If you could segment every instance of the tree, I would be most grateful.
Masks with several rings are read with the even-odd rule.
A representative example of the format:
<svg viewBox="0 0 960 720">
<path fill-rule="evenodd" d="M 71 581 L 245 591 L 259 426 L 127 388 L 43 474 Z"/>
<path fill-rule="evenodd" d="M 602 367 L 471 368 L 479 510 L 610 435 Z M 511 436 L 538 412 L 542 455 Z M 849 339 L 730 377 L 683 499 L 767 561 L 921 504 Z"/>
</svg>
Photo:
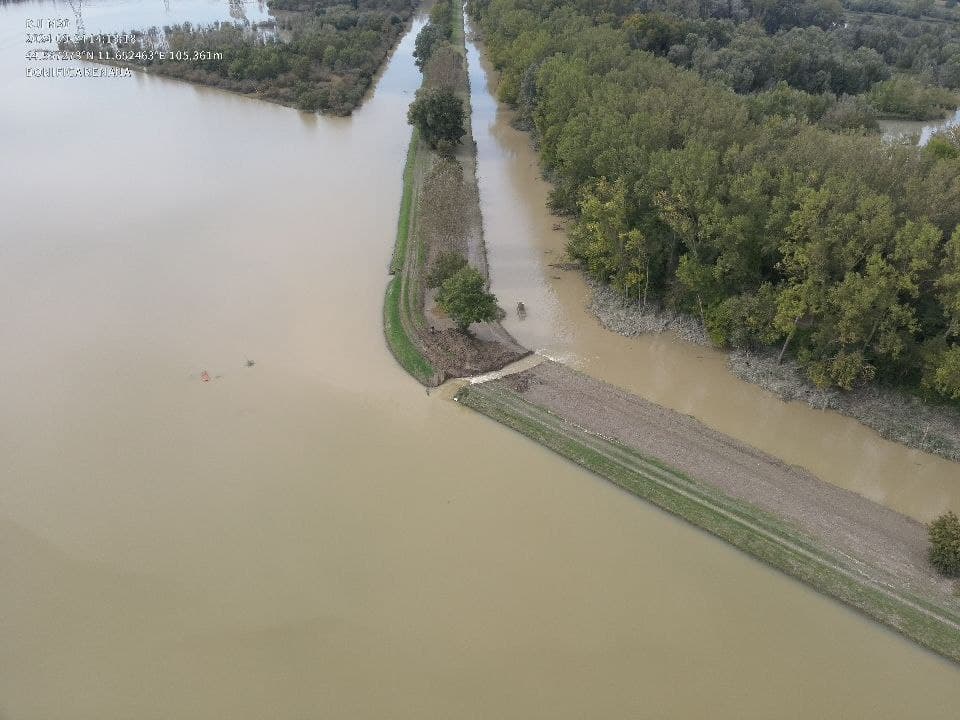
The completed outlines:
<svg viewBox="0 0 960 720">
<path fill-rule="evenodd" d="M 923 386 L 936 392 L 947 398 L 954 400 L 960 400 L 960 345 L 948 346 L 944 337 L 934 338 L 931 343 L 934 347 L 923 381 Z"/>
<path fill-rule="evenodd" d="M 496 297 L 486 290 L 484 278 L 475 268 L 466 265 L 442 283 L 436 299 L 439 306 L 448 313 L 461 331 L 466 332 L 472 323 L 489 321 L 496 318 L 498 309 Z"/>
<path fill-rule="evenodd" d="M 429 24 L 437 28 L 445 39 L 450 39 L 452 35 L 453 23 L 453 5 L 452 0 L 441 0 L 435 3 L 430 13 L 430 20 Z"/>
<path fill-rule="evenodd" d="M 436 46 L 443 41 L 444 38 L 442 30 L 432 23 L 427 23 L 418 34 L 415 40 L 415 48 L 413 54 L 417 67 L 422 71 L 426 63 L 432 54 Z"/>
<path fill-rule="evenodd" d="M 936 283 L 939 299 L 944 309 L 944 313 L 949 323 L 949 331 L 956 335 L 960 335 L 960 227 L 958 227 L 946 243 L 944 249 L 944 255 L 941 265 L 941 274 Z"/>
<path fill-rule="evenodd" d="M 717 344 L 752 347 L 769 346 L 783 358 L 790 354 L 814 382 L 847 390 L 871 381 L 922 389 L 943 399 L 960 399 L 960 234 L 948 241 L 960 223 L 960 132 L 942 131 L 926 150 L 903 143 L 884 143 L 862 131 L 876 125 L 875 102 L 889 112 L 908 114 L 957 105 L 943 87 L 960 87 L 960 22 L 917 23 L 907 19 L 914 0 L 573 0 L 472 0 L 470 5 L 501 78 L 499 93 L 535 132 L 554 210 L 574 216 L 567 251 L 592 276 L 638 304 L 651 294 L 658 304 L 699 316 Z M 931 11 L 944 20 L 942 2 Z M 844 23 L 844 9 L 857 16 Z"/>
<path fill-rule="evenodd" d="M 437 288 L 443 285 L 445 281 L 467 266 L 467 260 L 462 254 L 456 251 L 444 251 L 439 254 L 426 278 L 426 284 L 428 288 Z"/>
<path fill-rule="evenodd" d="M 931 523 L 929 527 L 929 538 L 930 542 L 929 557 L 931 564 L 943 575 L 953 577 L 960 576 L 960 520 L 952 511 L 948 511 Z"/>
<path fill-rule="evenodd" d="M 951 160 L 960 157 L 960 150 L 947 139 L 936 134 L 927 144 L 924 149 L 925 154 L 939 160 Z"/>
<path fill-rule="evenodd" d="M 417 127 L 422 138 L 435 150 L 439 144 L 458 144 L 466 132 L 464 125 L 464 109 L 462 100 L 449 89 L 427 88 L 419 91 L 408 112 L 408 122 Z"/>
</svg>

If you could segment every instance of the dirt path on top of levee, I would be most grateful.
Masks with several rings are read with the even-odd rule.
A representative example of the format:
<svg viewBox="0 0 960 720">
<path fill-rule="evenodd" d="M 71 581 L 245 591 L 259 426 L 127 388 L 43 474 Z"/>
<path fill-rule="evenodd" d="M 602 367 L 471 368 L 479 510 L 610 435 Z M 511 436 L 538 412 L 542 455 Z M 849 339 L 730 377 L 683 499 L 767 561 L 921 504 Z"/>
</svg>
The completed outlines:
<svg viewBox="0 0 960 720">
<path fill-rule="evenodd" d="M 960 600 L 952 595 L 954 583 L 937 575 L 927 560 L 927 530 L 924 525 L 864 497 L 825 482 L 808 473 L 705 426 L 692 417 L 675 412 L 552 361 L 545 361 L 536 367 L 492 381 L 520 395 L 524 401 L 542 407 L 568 423 L 593 434 L 622 443 L 736 499 L 745 501 L 790 523 L 824 545 L 866 565 L 859 569 L 883 583 L 890 581 L 955 610 L 960 608 Z"/>
</svg>

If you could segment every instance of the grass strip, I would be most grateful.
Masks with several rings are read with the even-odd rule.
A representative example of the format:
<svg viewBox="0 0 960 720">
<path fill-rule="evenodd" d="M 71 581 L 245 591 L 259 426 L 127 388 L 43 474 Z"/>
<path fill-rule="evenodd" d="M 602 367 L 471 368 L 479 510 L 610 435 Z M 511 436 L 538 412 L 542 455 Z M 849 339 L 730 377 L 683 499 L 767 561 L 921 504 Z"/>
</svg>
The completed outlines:
<svg viewBox="0 0 960 720">
<path fill-rule="evenodd" d="M 385 337 L 392 354 L 404 369 L 420 382 L 425 384 L 431 381 L 435 374 L 434 368 L 411 339 L 406 328 L 410 326 L 411 319 L 403 317 L 409 313 L 407 266 L 406 260 L 411 225 L 414 189 L 414 169 L 419 141 L 418 134 L 414 129 L 409 146 L 403 173 L 403 188 L 398 222 L 396 242 L 390 268 L 392 275 L 385 294 L 383 319 Z"/>
<path fill-rule="evenodd" d="M 402 270 L 409 236 L 411 220 L 411 211 L 413 200 L 414 167 L 419 139 L 417 129 L 414 127 L 407 151 L 403 173 L 403 187 L 397 229 L 395 246 L 390 266 L 390 274 L 396 274 Z"/>
<path fill-rule="evenodd" d="M 456 395 L 459 402 L 515 430 L 637 496 L 721 538 L 758 559 L 847 604 L 943 656 L 960 663 L 960 631 L 952 611 L 869 579 L 847 562 L 829 552 L 801 532 L 760 509 L 730 497 L 628 447 L 584 431 L 539 406 L 527 402 L 518 394 L 493 383 L 469 386 Z"/>
</svg>

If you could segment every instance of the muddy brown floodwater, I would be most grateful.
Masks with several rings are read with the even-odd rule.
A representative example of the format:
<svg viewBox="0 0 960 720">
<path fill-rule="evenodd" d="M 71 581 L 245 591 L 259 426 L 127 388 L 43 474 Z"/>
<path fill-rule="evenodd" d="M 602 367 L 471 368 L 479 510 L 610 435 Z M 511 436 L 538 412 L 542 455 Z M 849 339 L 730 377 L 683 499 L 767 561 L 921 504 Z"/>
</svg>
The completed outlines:
<svg viewBox="0 0 960 720">
<path fill-rule="evenodd" d="M 403 115 L 418 80 L 408 34 L 366 104 L 351 119 L 326 119 L 164 79 L 29 81 L 22 77 L 22 19 L 63 12 L 62 4 L 0 5 L 0 132 L 2 231 L 0 244 L 0 716 L 5 720 L 388 718 L 949 718 L 960 702 L 960 670 L 573 466 L 534 444 L 419 386 L 396 366 L 382 339 L 381 304 L 399 204 L 401 168 L 409 132 Z"/>
<path fill-rule="evenodd" d="M 947 117 L 939 120 L 929 121 L 895 120 L 879 120 L 879 126 L 885 140 L 899 140 L 915 136 L 918 144 L 925 145 L 929 142 L 933 135 L 942 130 L 955 127 L 960 124 L 960 108 Z"/>
<path fill-rule="evenodd" d="M 860 494 L 925 522 L 949 508 L 960 512 L 960 465 L 889 441 L 855 420 L 830 411 L 815 410 L 800 402 L 785 403 L 766 391 L 737 379 L 727 370 L 725 353 L 680 341 L 672 334 L 627 338 L 603 329 L 586 307 L 591 292 L 578 272 L 554 269 L 564 253 L 566 236 L 546 209 L 549 186 L 541 178 L 528 135 L 510 126 L 512 114 L 494 99 L 493 72 L 473 42 L 468 47 L 481 198 L 493 290 L 505 308 L 515 308 L 518 301 L 525 303 L 526 317 L 522 321 L 511 311 L 503 324 L 520 343 L 665 406 L 695 416 L 709 426 L 807 470 L 827 481 Z"/>
</svg>

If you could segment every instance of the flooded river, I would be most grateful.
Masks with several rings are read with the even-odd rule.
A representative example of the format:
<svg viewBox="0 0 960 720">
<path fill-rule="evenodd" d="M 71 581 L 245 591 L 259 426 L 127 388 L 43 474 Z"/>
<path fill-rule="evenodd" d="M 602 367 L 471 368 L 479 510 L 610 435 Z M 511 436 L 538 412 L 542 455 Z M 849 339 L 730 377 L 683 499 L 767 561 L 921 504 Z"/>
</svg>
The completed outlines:
<svg viewBox="0 0 960 720">
<path fill-rule="evenodd" d="M 521 321 L 511 312 L 503 324 L 524 345 L 581 368 L 592 375 L 635 392 L 655 402 L 694 416 L 714 428 L 814 473 L 818 477 L 871 498 L 925 522 L 949 508 L 960 511 L 960 465 L 889 441 L 856 421 L 833 412 L 816 410 L 800 402 L 784 403 L 770 393 L 736 378 L 727 370 L 725 353 L 679 341 L 672 335 L 625 338 L 603 329 L 585 307 L 591 293 L 578 272 L 563 271 L 550 266 L 561 261 L 567 237 L 545 208 L 549 187 L 541 178 L 528 135 L 510 126 L 511 113 L 494 99 L 493 72 L 472 42 L 469 47 L 474 123 L 487 248 L 493 288 L 506 309 L 523 300 L 528 315 Z"/>
<path fill-rule="evenodd" d="M 366 104 L 350 119 L 328 119 L 159 78 L 28 80 L 22 75 L 24 16 L 61 13 L 63 4 L 0 5 L 0 133 L 2 229 L 0 236 L 0 460 L 0 719 L 17 720 L 376 718 L 861 718 L 948 717 L 960 702 L 957 668 L 435 393 L 429 397 L 396 366 L 381 337 L 381 305 L 398 210 L 408 103 L 419 81 L 407 35 Z M 711 394 L 708 388 L 689 376 L 690 398 Z M 603 371 L 600 359 L 601 345 L 582 361 Z M 569 330 L 571 353 L 588 323 Z M 534 215 L 541 206 L 525 187 Z"/>
</svg>

